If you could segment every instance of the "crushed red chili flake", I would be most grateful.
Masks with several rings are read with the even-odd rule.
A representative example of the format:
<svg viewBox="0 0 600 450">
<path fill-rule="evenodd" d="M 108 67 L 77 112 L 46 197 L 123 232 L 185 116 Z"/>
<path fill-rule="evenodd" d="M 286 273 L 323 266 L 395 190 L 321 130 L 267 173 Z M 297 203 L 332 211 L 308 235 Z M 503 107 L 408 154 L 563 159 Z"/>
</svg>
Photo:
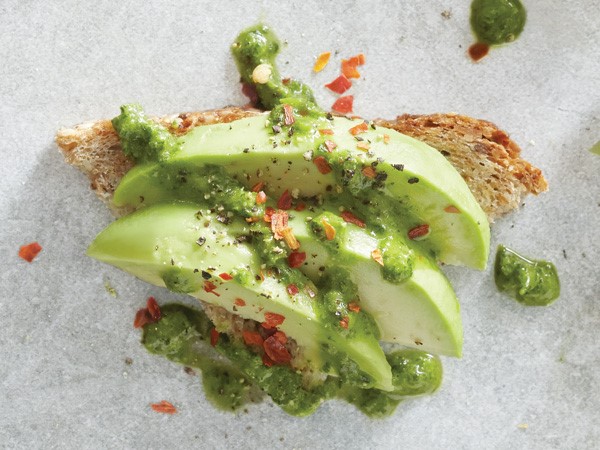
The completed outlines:
<svg viewBox="0 0 600 450">
<path fill-rule="evenodd" d="M 256 331 L 250 331 L 244 330 L 242 333 L 243 338 L 246 345 L 256 345 L 262 347 L 264 340 L 262 336 Z"/>
<path fill-rule="evenodd" d="M 160 308 L 155 298 L 151 296 L 147 300 L 147 309 L 150 316 L 154 322 L 156 322 L 160 320 L 162 315 Z"/>
<path fill-rule="evenodd" d="M 332 170 L 331 166 L 329 164 L 326 159 L 322 156 L 319 156 L 315 158 L 314 157 L 313 162 L 316 166 L 318 170 L 321 174 L 327 174 L 331 172 Z"/>
<path fill-rule="evenodd" d="M 300 252 L 294 251 L 289 254 L 289 255 L 287 259 L 288 261 L 288 265 L 292 268 L 297 268 L 301 266 L 304 262 L 306 259 L 306 253 L 304 252 Z"/>
<path fill-rule="evenodd" d="M 292 106 L 288 104 L 284 104 L 283 106 L 284 112 L 284 124 L 287 125 L 292 125 L 295 121 L 295 119 Z"/>
<path fill-rule="evenodd" d="M 279 330 L 277 330 L 273 335 L 273 337 L 279 341 L 281 343 L 285 345 L 287 342 L 287 337 L 285 333 Z"/>
<path fill-rule="evenodd" d="M 213 327 L 210 332 L 210 345 L 214 347 L 218 343 L 219 337 L 219 332 Z"/>
<path fill-rule="evenodd" d="M 334 142 L 330 140 L 326 140 L 324 143 L 327 151 L 330 153 L 337 147 L 337 144 Z"/>
<path fill-rule="evenodd" d="M 321 221 L 322 225 L 323 225 L 327 241 L 328 240 L 332 240 L 335 238 L 336 234 L 336 230 L 324 217 Z"/>
<path fill-rule="evenodd" d="M 364 65 L 365 61 L 364 54 L 361 53 L 352 57 L 346 60 L 346 59 L 342 60 L 341 66 L 342 72 L 347 78 L 360 78 L 360 74 L 357 69 L 357 66 Z"/>
<path fill-rule="evenodd" d="M 261 181 L 257 183 L 251 188 L 252 191 L 257 193 L 263 189 L 265 185 L 266 184 L 262 181 Z"/>
<path fill-rule="evenodd" d="M 26 245 L 20 247 L 18 255 L 20 257 L 28 262 L 32 262 L 39 253 L 41 252 L 42 248 L 38 242 L 33 242 Z"/>
<path fill-rule="evenodd" d="M 371 252 L 371 258 L 375 261 L 382 266 L 384 266 L 384 263 L 381 251 L 380 249 L 376 249 Z"/>
<path fill-rule="evenodd" d="M 342 219 L 346 222 L 349 223 L 356 225 L 361 228 L 365 228 L 366 226 L 365 222 L 359 219 L 353 214 L 349 211 L 343 211 L 341 214 Z"/>
<path fill-rule="evenodd" d="M 288 220 L 289 216 L 286 211 L 279 210 L 270 215 L 271 230 L 276 240 L 281 240 L 284 236 L 283 232 L 288 226 Z"/>
<path fill-rule="evenodd" d="M 229 281 L 233 279 L 233 278 L 230 274 L 226 273 L 223 273 L 219 274 L 219 276 L 220 278 L 226 281 Z"/>
<path fill-rule="evenodd" d="M 236 298 L 234 302 L 235 305 L 241 307 L 245 306 L 246 304 L 245 300 L 244 300 L 241 298 Z"/>
<path fill-rule="evenodd" d="M 319 132 L 322 135 L 334 135 L 334 131 L 331 129 L 320 129 Z"/>
<path fill-rule="evenodd" d="M 413 228 L 408 231 L 408 238 L 412 240 L 416 240 L 420 238 L 422 238 L 428 235 L 430 230 L 429 229 L 429 225 L 427 224 L 423 224 Z"/>
<path fill-rule="evenodd" d="M 298 287 L 294 284 L 290 284 L 288 285 L 287 285 L 286 289 L 289 295 L 293 296 L 299 293 L 299 291 Z"/>
<path fill-rule="evenodd" d="M 264 340 L 263 347 L 267 356 L 276 364 L 285 364 L 291 362 L 291 356 L 285 345 L 280 342 L 275 336 L 271 336 Z"/>
<path fill-rule="evenodd" d="M 339 321 L 341 327 L 345 329 L 348 329 L 349 322 L 349 318 L 346 316 L 342 318 L 343 319 Z"/>
<path fill-rule="evenodd" d="M 290 194 L 289 190 L 285 190 L 281 195 L 277 203 L 277 207 L 282 210 L 287 210 L 291 209 L 292 205 L 292 198 Z"/>
<path fill-rule="evenodd" d="M 368 127 L 367 123 L 363 122 L 362 123 L 355 126 L 349 129 L 350 134 L 354 136 L 364 132 L 368 131 Z"/>
<path fill-rule="evenodd" d="M 306 207 L 305 203 L 299 202 L 294 209 L 299 212 L 304 210 Z"/>
<path fill-rule="evenodd" d="M 368 178 L 375 178 L 377 174 L 375 170 L 372 166 L 365 166 L 361 171 L 362 174 Z"/>
<path fill-rule="evenodd" d="M 352 83 L 346 76 L 342 74 L 331 82 L 325 85 L 325 87 L 338 94 L 342 94 L 352 87 Z"/>
<path fill-rule="evenodd" d="M 328 64 L 331 54 L 331 52 L 323 52 L 318 56 L 313 68 L 313 72 L 317 73 L 323 70 L 326 65 Z"/>
<path fill-rule="evenodd" d="M 488 44 L 478 42 L 471 45 L 468 50 L 469 55 L 474 62 L 478 61 L 485 57 L 488 53 L 490 48 Z"/>
<path fill-rule="evenodd" d="M 352 113 L 353 109 L 353 103 L 354 97 L 351 95 L 347 96 L 344 96 L 337 99 L 332 106 L 332 110 L 342 114 Z"/>
<path fill-rule="evenodd" d="M 356 145 L 358 149 L 366 152 L 367 151 L 370 149 L 370 144 L 367 142 L 360 142 Z"/>
<path fill-rule="evenodd" d="M 266 353 L 262 355 L 262 361 L 265 366 L 270 367 L 274 364 L 274 363 L 269 356 Z"/>
<path fill-rule="evenodd" d="M 454 205 L 450 205 L 445 208 L 444 209 L 445 212 L 450 213 L 460 213 L 460 210 L 456 207 Z"/>
<path fill-rule="evenodd" d="M 215 291 L 215 290 L 217 286 L 213 283 L 207 280 L 205 280 L 204 283 L 204 289 L 207 293 L 211 293 L 217 296 L 218 297 L 220 297 L 220 294 L 216 292 Z"/>
<path fill-rule="evenodd" d="M 270 223 L 272 220 L 272 216 L 275 212 L 275 209 L 271 207 L 266 207 L 265 212 L 265 214 L 263 218 L 265 222 Z"/>
<path fill-rule="evenodd" d="M 153 323 L 153 320 L 147 308 L 142 308 L 137 311 L 134 320 L 134 325 L 133 323 L 134 328 L 141 328 L 147 324 L 149 323 Z"/>
<path fill-rule="evenodd" d="M 256 204 L 258 204 L 258 205 L 266 203 L 267 199 L 266 193 L 263 191 L 259 191 L 256 196 Z"/>
<path fill-rule="evenodd" d="M 359 305 L 353 302 L 350 302 L 348 305 L 348 309 L 353 312 L 358 313 L 359 313 L 361 309 Z"/>
<path fill-rule="evenodd" d="M 285 316 L 275 313 L 270 312 L 266 312 L 265 315 L 265 321 L 261 324 L 264 328 L 268 329 L 275 328 L 280 325 L 285 321 Z"/>
<path fill-rule="evenodd" d="M 162 400 L 162 401 L 158 403 L 154 403 L 150 405 L 152 409 L 156 412 L 166 414 L 174 414 L 177 412 L 177 408 L 171 403 L 165 400 Z"/>
</svg>

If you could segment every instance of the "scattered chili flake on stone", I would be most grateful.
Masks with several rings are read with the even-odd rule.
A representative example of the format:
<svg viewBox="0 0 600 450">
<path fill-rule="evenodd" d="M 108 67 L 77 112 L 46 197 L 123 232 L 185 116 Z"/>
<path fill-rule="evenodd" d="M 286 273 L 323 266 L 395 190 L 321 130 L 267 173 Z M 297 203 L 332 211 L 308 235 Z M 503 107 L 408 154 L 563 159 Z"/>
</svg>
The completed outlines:
<svg viewBox="0 0 600 450">
<path fill-rule="evenodd" d="M 460 210 L 456 207 L 454 205 L 450 205 L 445 208 L 444 209 L 445 212 L 449 213 L 453 213 L 455 214 L 460 213 Z"/>
<path fill-rule="evenodd" d="M 256 204 L 258 204 L 258 205 L 266 203 L 267 199 L 266 193 L 263 191 L 259 191 L 256 196 Z"/>
<path fill-rule="evenodd" d="M 26 245 L 20 247 L 18 255 L 20 257 L 28 262 L 32 262 L 39 253 L 41 252 L 42 248 L 38 242 L 33 242 Z"/>
<path fill-rule="evenodd" d="M 430 230 L 428 224 L 423 224 L 413 228 L 408 231 L 408 238 L 412 240 L 417 240 L 425 237 L 429 234 Z"/>
<path fill-rule="evenodd" d="M 344 59 L 341 64 L 342 72 L 347 78 L 360 78 L 360 74 L 357 69 L 357 66 L 364 65 L 365 61 L 364 54 L 361 53 L 348 59 Z"/>
<path fill-rule="evenodd" d="M 326 159 L 322 156 L 319 156 L 315 158 L 314 157 L 313 162 L 316 166 L 318 170 L 321 174 L 327 174 L 331 172 L 332 170 L 331 166 L 329 164 Z"/>
<path fill-rule="evenodd" d="M 365 222 L 359 219 L 353 214 L 349 211 L 343 211 L 341 214 L 342 219 L 346 222 L 349 223 L 356 225 L 361 228 L 365 228 L 366 226 Z"/>
<path fill-rule="evenodd" d="M 338 145 L 334 142 L 330 140 L 326 140 L 324 143 L 326 149 L 330 154 L 337 146 Z"/>
<path fill-rule="evenodd" d="M 371 258 L 375 261 L 382 266 L 384 266 L 384 263 L 382 255 L 380 249 L 376 249 L 371 252 Z"/>
<path fill-rule="evenodd" d="M 349 318 L 346 316 L 342 318 L 339 323 L 340 323 L 340 326 L 345 329 L 348 329 L 349 322 Z"/>
<path fill-rule="evenodd" d="M 160 308 L 155 298 L 151 296 L 147 299 L 147 309 L 153 321 L 156 322 L 160 320 L 162 315 Z"/>
<path fill-rule="evenodd" d="M 318 56 L 314 65 L 313 70 L 316 74 L 317 73 L 323 70 L 330 60 L 331 52 L 323 52 Z"/>
<path fill-rule="evenodd" d="M 292 268 L 297 268 L 299 267 L 305 262 L 306 258 L 306 253 L 304 252 L 300 252 L 294 251 L 288 255 L 288 265 Z"/>
<path fill-rule="evenodd" d="M 349 129 L 350 135 L 351 133 L 354 137 L 355 136 L 361 133 L 368 131 L 368 127 L 367 123 L 363 122 Z"/>
<path fill-rule="evenodd" d="M 292 106 L 288 104 L 284 104 L 283 106 L 284 112 L 284 124 L 287 125 L 292 125 L 295 121 L 295 119 Z"/>
<path fill-rule="evenodd" d="M 214 347 L 215 346 L 217 345 L 219 338 L 219 332 L 213 327 L 210 332 L 210 345 Z"/>
<path fill-rule="evenodd" d="M 246 345 L 254 345 L 262 347 L 264 340 L 262 336 L 256 331 L 252 331 L 244 330 L 242 333 L 243 338 Z"/>
<path fill-rule="evenodd" d="M 282 210 L 287 210 L 291 209 L 292 205 L 292 198 L 290 194 L 289 190 L 285 190 L 281 195 L 277 203 L 277 207 Z"/>
<path fill-rule="evenodd" d="M 241 307 L 245 306 L 246 304 L 245 300 L 244 300 L 241 298 L 236 298 L 234 302 L 235 305 Z"/>
<path fill-rule="evenodd" d="M 336 229 L 325 219 L 327 218 L 322 218 L 321 222 L 324 228 L 327 241 L 328 240 L 332 240 L 335 238 L 336 234 Z"/>
<path fill-rule="evenodd" d="M 331 82 L 325 85 L 325 87 L 338 94 L 342 94 L 352 87 L 352 83 L 346 76 L 342 74 L 335 79 Z"/>
<path fill-rule="evenodd" d="M 226 281 L 229 281 L 233 279 L 233 278 L 230 274 L 226 273 L 223 273 L 219 274 L 219 276 L 220 278 Z"/>
<path fill-rule="evenodd" d="M 490 48 L 489 45 L 481 42 L 476 43 L 471 45 L 468 50 L 469 55 L 474 62 L 477 62 L 483 58 L 488 54 Z"/>
<path fill-rule="evenodd" d="M 299 291 L 298 287 L 294 284 L 288 284 L 286 288 L 287 291 L 290 296 L 293 296 L 299 293 Z"/>
<path fill-rule="evenodd" d="M 353 102 L 354 98 L 351 94 L 347 96 L 344 96 L 337 99 L 332 106 L 332 110 L 342 114 L 352 113 L 353 109 Z"/>
<path fill-rule="evenodd" d="M 375 178 L 377 174 L 375 170 L 372 166 L 367 166 L 362 169 L 361 172 L 365 177 L 370 178 Z"/>
<path fill-rule="evenodd" d="M 276 364 L 285 364 L 291 362 L 291 356 L 284 344 L 283 344 L 274 336 L 270 336 L 263 342 L 263 347 L 267 356 Z"/>
<path fill-rule="evenodd" d="M 359 305 L 353 302 L 350 302 L 348 305 L 348 309 L 353 312 L 358 313 L 359 313 L 361 308 L 360 307 Z"/>
<path fill-rule="evenodd" d="M 141 328 L 145 325 L 149 323 L 152 323 L 152 318 L 147 308 L 142 308 L 137 311 L 134 320 L 133 326 L 137 329 L 137 328 Z"/>
<path fill-rule="evenodd" d="M 162 401 L 158 403 L 154 403 L 150 405 L 152 409 L 156 412 L 166 414 L 174 414 L 177 412 L 177 408 L 171 403 L 165 400 L 162 400 Z"/>
</svg>

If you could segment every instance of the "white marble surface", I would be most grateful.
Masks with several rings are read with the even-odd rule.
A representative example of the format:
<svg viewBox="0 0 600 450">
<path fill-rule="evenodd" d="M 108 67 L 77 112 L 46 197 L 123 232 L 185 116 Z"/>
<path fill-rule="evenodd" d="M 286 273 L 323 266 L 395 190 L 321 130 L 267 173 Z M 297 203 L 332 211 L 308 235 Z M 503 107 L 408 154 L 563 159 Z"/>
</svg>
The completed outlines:
<svg viewBox="0 0 600 450">
<path fill-rule="evenodd" d="M 596 0 L 524 0 L 530 16 L 521 39 L 474 66 L 464 54 L 472 39 L 468 25 L 468 2 L 428 1 L 321 2 L 314 0 L 286 2 L 64 1 L 3 0 L 0 4 L 0 205 L 0 447 L 7 448 L 473 448 L 591 449 L 600 447 L 600 283 L 599 278 L 600 158 L 586 151 L 600 136 L 600 2 Z M 282 72 L 312 83 L 323 106 L 331 105 L 334 98 L 321 87 L 336 75 L 340 58 L 363 50 L 367 57 L 362 79 L 354 88 L 356 112 L 368 117 L 390 117 L 405 112 L 455 111 L 491 120 L 510 132 L 523 148 L 525 157 L 543 169 L 552 189 L 493 226 L 493 246 L 502 241 L 531 256 L 555 261 L 562 279 L 562 299 L 547 309 L 527 309 L 496 292 L 490 268 L 482 273 L 456 268 L 448 270 L 462 303 L 465 331 L 463 360 L 446 359 L 444 387 L 433 397 L 404 403 L 392 418 L 372 422 L 344 403 L 328 402 L 312 418 L 290 418 L 267 402 L 237 416 L 216 411 L 205 401 L 199 380 L 169 362 L 145 353 L 131 324 L 134 313 L 150 293 L 165 302 L 173 296 L 83 256 L 86 246 L 111 218 L 89 190 L 86 178 L 64 163 L 52 140 L 56 128 L 116 115 L 120 104 L 137 100 L 152 114 L 205 109 L 244 102 L 228 47 L 238 31 L 260 19 L 269 22 L 287 43 L 280 58 Z M 31 265 L 16 257 L 19 246 L 37 239 L 45 249 Z M 325 50 L 340 51 L 322 74 L 310 74 L 314 56 Z M 166 416 L 151 412 L 148 403 L 167 398 L 179 407 L 178 415 Z M 117 300 L 103 288 L 106 279 L 119 291 Z M 451 19 L 441 17 L 444 10 L 451 10 Z"/>
</svg>

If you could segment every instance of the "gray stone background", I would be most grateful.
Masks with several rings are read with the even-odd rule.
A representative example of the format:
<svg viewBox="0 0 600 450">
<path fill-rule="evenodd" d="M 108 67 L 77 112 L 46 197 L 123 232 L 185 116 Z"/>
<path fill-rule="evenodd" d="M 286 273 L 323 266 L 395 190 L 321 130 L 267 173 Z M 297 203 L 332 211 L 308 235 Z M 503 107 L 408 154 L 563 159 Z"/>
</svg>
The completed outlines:
<svg viewBox="0 0 600 450">
<path fill-rule="evenodd" d="M 600 444 L 600 342 L 599 270 L 600 158 L 586 151 L 600 136 L 600 2 L 596 0 L 524 0 L 530 17 L 519 41 L 496 51 L 478 65 L 464 55 L 472 39 L 468 23 L 468 2 L 446 1 L 235 1 L 59 1 L 1 0 L 0 13 L 0 233 L 0 447 L 7 448 L 497 448 L 598 448 Z M 543 169 L 552 189 L 493 226 L 493 247 L 503 242 L 530 256 L 554 260 L 562 278 L 562 298 L 549 308 L 527 309 L 495 291 L 491 268 L 482 273 L 460 268 L 447 269 L 462 302 L 466 344 L 462 360 L 445 359 L 445 383 L 435 396 L 404 403 L 390 419 L 371 422 L 346 403 L 328 402 L 312 417 L 300 419 L 288 417 L 267 402 L 236 416 L 216 411 L 205 401 L 199 378 L 185 374 L 181 368 L 145 352 L 132 325 L 133 315 L 150 293 L 163 302 L 175 297 L 83 256 L 87 245 L 112 218 L 90 191 L 85 177 L 63 163 L 52 138 L 59 127 L 116 115 L 120 104 L 137 100 L 153 115 L 245 103 L 228 47 L 239 30 L 263 19 L 287 42 L 280 58 L 282 73 L 302 79 L 314 86 L 320 102 L 327 107 L 335 100 L 322 86 L 338 74 L 340 58 L 364 51 L 368 60 L 355 87 L 355 111 L 366 117 L 391 117 L 404 112 L 421 113 L 454 111 L 496 122 L 521 144 L 526 158 Z M 32 265 L 17 258 L 19 245 L 37 240 L 45 248 Z M 325 71 L 317 75 L 310 73 L 315 56 L 324 50 L 339 51 Z M 177 405 L 180 412 L 172 417 L 153 413 L 148 404 L 166 398 Z M 103 289 L 106 280 L 118 290 L 117 300 Z"/>
</svg>

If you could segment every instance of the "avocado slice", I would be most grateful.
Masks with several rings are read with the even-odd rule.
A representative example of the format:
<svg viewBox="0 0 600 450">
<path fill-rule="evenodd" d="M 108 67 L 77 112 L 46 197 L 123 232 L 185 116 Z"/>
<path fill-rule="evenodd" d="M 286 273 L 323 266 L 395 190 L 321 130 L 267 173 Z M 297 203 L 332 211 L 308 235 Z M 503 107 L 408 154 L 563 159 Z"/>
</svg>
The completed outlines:
<svg viewBox="0 0 600 450">
<path fill-rule="evenodd" d="M 353 186 L 362 186 L 360 168 L 376 166 L 377 180 L 381 181 L 378 191 L 390 199 L 394 208 L 404 212 L 407 229 L 427 223 L 430 232 L 421 245 L 431 251 L 439 261 L 481 269 L 485 268 L 489 253 L 489 226 L 485 215 L 460 175 L 440 153 L 426 144 L 392 130 L 379 127 L 375 129 L 369 128 L 358 136 L 369 148 L 356 148 L 359 143 L 348 130 L 364 122 L 340 117 L 332 118 L 330 124 L 334 134 L 326 137 L 338 146 L 329 154 L 323 153 L 332 164 L 332 171 L 323 175 L 313 160 L 318 154 L 317 145 L 322 138 L 309 133 L 296 135 L 290 138 L 286 133 L 272 134 L 266 125 L 267 115 L 260 115 L 224 124 L 216 124 L 198 127 L 179 138 L 180 150 L 161 163 L 139 164 L 127 173 L 116 190 L 113 201 L 118 206 L 140 206 L 145 201 L 154 202 L 170 197 L 168 192 L 179 179 L 182 172 L 209 164 L 222 165 L 230 174 L 249 188 L 260 181 L 267 183 L 268 194 L 278 196 L 286 190 L 299 189 L 301 196 L 307 197 L 327 194 L 349 171 L 345 164 L 353 161 L 359 173 L 352 172 L 356 178 L 344 189 L 352 191 Z"/>
<path fill-rule="evenodd" d="M 342 359 L 346 373 L 350 371 L 364 387 L 373 387 L 387 391 L 393 390 L 390 367 L 375 335 L 357 330 L 347 333 L 329 324 L 317 308 L 320 294 L 309 280 L 298 274 L 297 279 L 312 290 L 313 299 L 307 290 L 302 290 L 292 297 L 286 290 L 286 284 L 267 273 L 261 282 L 261 257 L 249 246 L 235 238 L 250 233 L 252 227 L 240 219 L 232 218 L 225 224 L 218 214 L 196 204 L 172 203 L 147 207 L 115 221 L 98 235 L 87 251 L 89 256 L 117 267 L 151 284 L 167 287 L 177 292 L 187 293 L 206 302 L 220 306 L 242 317 L 262 322 L 267 321 L 265 313 L 276 313 L 286 318 L 278 327 L 305 349 L 305 356 L 312 365 L 320 370 L 336 369 L 336 364 Z M 324 348 L 336 349 L 335 361 L 330 360 Z M 234 274 L 233 279 L 223 278 L 220 274 Z"/>
</svg>

